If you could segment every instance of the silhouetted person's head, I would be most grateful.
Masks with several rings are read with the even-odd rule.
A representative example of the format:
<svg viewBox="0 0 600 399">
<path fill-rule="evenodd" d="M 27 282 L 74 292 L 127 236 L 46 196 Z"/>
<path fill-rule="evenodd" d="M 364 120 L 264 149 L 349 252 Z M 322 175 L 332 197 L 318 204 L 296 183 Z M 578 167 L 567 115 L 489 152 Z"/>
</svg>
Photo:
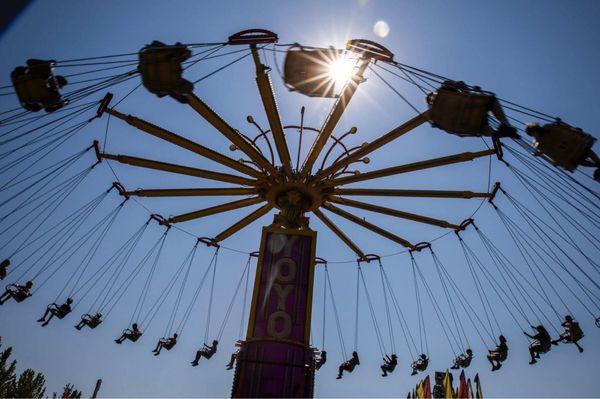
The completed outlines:
<svg viewBox="0 0 600 399">
<path fill-rule="evenodd" d="M 506 338 L 502 335 L 501 336 L 500 334 L 499 339 L 501 343 L 505 343 L 507 342 Z"/>
<path fill-rule="evenodd" d="M 177 338 L 178 336 L 177 332 L 176 334 L 175 332 L 173 335 L 173 338 Z"/>
<path fill-rule="evenodd" d="M 69 297 L 70 298 L 67 298 L 66 302 L 67 304 L 71 304 L 73 303 L 73 299 Z"/>
<path fill-rule="evenodd" d="M 391 359 L 395 359 L 393 360 L 397 359 L 397 355 L 396 354 L 392 354 L 391 357 Z"/>
<path fill-rule="evenodd" d="M 138 324 L 137 323 L 133 323 L 132 326 L 133 329 L 138 329 Z"/>
<path fill-rule="evenodd" d="M 467 349 L 466 352 L 467 355 L 471 356 L 472 354 L 472 350 L 471 349 Z"/>
<path fill-rule="evenodd" d="M 212 344 L 213 346 L 217 346 L 218 344 L 218 340 L 213 340 Z"/>
<path fill-rule="evenodd" d="M 420 358 L 424 360 L 428 358 L 427 357 L 425 354 L 421 354 L 420 357 Z"/>
<path fill-rule="evenodd" d="M 572 316 L 568 315 L 566 317 L 565 315 L 565 320 L 568 322 L 572 322 L 573 320 Z"/>
<path fill-rule="evenodd" d="M 33 282 L 31 281 L 27 281 L 27 283 L 25 285 L 26 288 L 29 289 L 33 287 Z"/>
</svg>

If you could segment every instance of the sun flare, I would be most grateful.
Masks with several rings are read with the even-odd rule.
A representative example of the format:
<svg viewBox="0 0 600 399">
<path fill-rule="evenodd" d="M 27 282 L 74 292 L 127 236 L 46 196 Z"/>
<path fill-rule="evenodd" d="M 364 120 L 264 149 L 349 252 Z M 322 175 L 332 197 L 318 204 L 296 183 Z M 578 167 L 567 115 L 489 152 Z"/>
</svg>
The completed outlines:
<svg viewBox="0 0 600 399">
<path fill-rule="evenodd" d="M 329 66 L 329 76 L 334 80 L 337 85 L 346 83 L 350 78 L 354 71 L 354 65 L 350 59 L 341 58 L 332 62 Z"/>
</svg>

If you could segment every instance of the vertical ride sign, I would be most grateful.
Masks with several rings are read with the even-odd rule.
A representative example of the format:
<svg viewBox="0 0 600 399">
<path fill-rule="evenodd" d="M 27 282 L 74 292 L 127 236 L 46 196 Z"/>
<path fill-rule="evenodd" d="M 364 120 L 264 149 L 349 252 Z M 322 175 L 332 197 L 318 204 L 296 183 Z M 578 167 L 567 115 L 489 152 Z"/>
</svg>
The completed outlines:
<svg viewBox="0 0 600 399">
<path fill-rule="evenodd" d="M 313 396 L 314 376 L 314 352 L 309 346 L 316 235 L 313 230 L 289 230 L 272 225 L 263 229 L 260 253 L 254 285 L 253 297 L 246 340 L 242 344 L 238 355 L 232 393 L 232 397 L 309 397 Z"/>
<path fill-rule="evenodd" d="M 310 336 L 310 321 L 314 267 L 315 233 L 311 231 L 290 233 L 273 227 L 264 228 L 258 269 L 255 282 L 250 323 L 247 338 L 252 339 L 268 338 L 295 342 L 301 344 L 308 345 Z"/>
</svg>

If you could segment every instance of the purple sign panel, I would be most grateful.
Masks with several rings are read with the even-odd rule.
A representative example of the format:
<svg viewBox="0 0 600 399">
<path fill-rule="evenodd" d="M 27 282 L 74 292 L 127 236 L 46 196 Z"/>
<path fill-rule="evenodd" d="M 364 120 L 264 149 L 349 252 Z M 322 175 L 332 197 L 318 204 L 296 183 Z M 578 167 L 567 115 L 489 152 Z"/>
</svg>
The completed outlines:
<svg viewBox="0 0 600 399">
<path fill-rule="evenodd" d="M 308 345 L 309 341 L 313 278 L 314 272 L 314 257 L 315 235 L 314 231 L 307 231 L 290 233 L 275 227 L 269 227 L 264 230 L 258 269 L 254 289 L 253 302 L 247 339 L 272 339 Z"/>
<path fill-rule="evenodd" d="M 263 228 L 261 248 L 255 281 L 247 338 L 242 344 L 238 355 L 232 393 L 232 397 L 238 398 L 257 397 L 312 397 L 314 384 L 314 352 L 309 346 L 310 326 L 316 233 L 310 230 L 296 231 L 291 232 L 273 225 Z"/>
</svg>

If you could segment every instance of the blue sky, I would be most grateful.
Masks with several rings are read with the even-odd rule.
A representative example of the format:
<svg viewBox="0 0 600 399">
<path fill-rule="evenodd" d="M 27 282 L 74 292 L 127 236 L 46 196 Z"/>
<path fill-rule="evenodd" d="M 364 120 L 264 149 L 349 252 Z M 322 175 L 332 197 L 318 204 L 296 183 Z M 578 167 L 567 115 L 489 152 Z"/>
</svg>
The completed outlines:
<svg viewBox="0 0 600 399">
<path fill-rule="evenodd" d="M 0 85 L 8 84 L 10 71 L 29 57 L 63 59 L 133 52 L 152 41 L 196 43 L 224 41 L 231 33 L 259 26 L 279 33 L 280 42 L 341 47 L 349 37 L 377 40 L 394 52 L 397 61 L 479 85 L 507 99 L 560 117 L 597 136 L 597 90 L 600 59 L 596 50 L 600 41 L 600 5 L 593 1 L 562 2 L 392 1 L 361 0 L 357 1 L 257 1 L 195 2 L 191 1 L 107 2 L 80 1 L 34 2 L 0 39 Z M 0 310 L 0 333 L 6 345 L 12 345 L 20 366 L 43 370 L 53 390 L 68 381 L 88 392 L 98 377 L 104 379 L 103 396 L 228 396 L 232 374 L 223 369 L 238 335 L 241 305 L 236 305 L 216 357 L 194 369 L 188 363 L 204 338 L 208 294 L 204 289 L 177 348 L 154 359 L 150 351 L 167 324 L 169 304 L 164 307 L 139 344 L 116 346 L 112 341 L 127 324 L 142 284 L 139 280 L 108 320 L 95 331 L 76 332 L 72 327 L 84 305 L 67 319 L 42 329 L 34 322 L 48 302 L 53 300 L 72 270 L 66 267 L 33 298 L 17 306 L 10 302 Z M 599 396 L 600 386 L 595 370 L 600 332 L 577 304 L 570 302 L 586 333 L 582 356 L 569 346 L 556 347 L 534 367 L 528 366 L 527 341 L 496 298 L 492 304 L 511 348 L 509 358 L 501 372 L 491 373 L 484 355 L 485 349 L 472 330 L 468 333 L 476 356 L 467 374 L 480 373 L 487 396 Z M 341 360 L 331 309 L 327 309 L 326 344 L 330 363 L 317 373 L 316 394 L 320 396 L 402 396 L 418 380 L 408 375 L 409 356 L 402 340 L 398 337 L 399 367 L 390 379 L 379 378 L 379 353 L 366 306 L 361 307 L 358 345 L 362 366 L 341 381 L 335 380 L 335 368 Z M 359 133 L 349 139 L 353 145 L 374 139 L 414 115 L 413 111 L 372 75 L 367 77 L 335 133 L 357 126 Z M 196 86 L 195 91 L 235 127 L 251 132 L 245 118 L 249 114 L 266 127 L 255 84 L 250 58 Z M 229 144 L 194 113 L 169 98 L 159 99 L 140 88 L 116 108 L 137 115 L 225 153 Z M 367 170 L 483 148 L 480 140 L 460 139 L 423 126 L 374 155 Z M 382 180 L 372 184 L 379 187 L 487 190 L 488 159 Z M 209 163 L 140 133 L 112 118 L 106 150 L 202 167 Z M 307 107 L 306 125 L 319 127 L 332 104 L 329 100 L 310 99 L 287 91 L 273 67 L 272 77 L 284 124 L 297 124 L 301 105 Z M 329 265 L 347 349 L 353 346 L 354 289 L 355 265 L 351 262 Z M 247 256 L 223 249 L 219 262 L 211 335 L 215 335 Z M 476 210 L 479 200 L 398 200 L 382 200 L 377 203 L 459 222 Z M 415 327 L 417 318 L 407 253 L 383 259 L 403 309 Z M 129 189 L 209 185 L 213 184 L 116 165 L 115 172 Z M 171 232 L 149 296 L 156 295 L 193 245 L 193 239 L 178 231 Z M 477 308 L 473 285 L 456 239 L 451 235 L 435 242 L 435 250 Z M 135 203 L 128 203 L 109 238 L 103 245 L 97 266 L 147 219 L 147 211 Z M 449 367 L 452 355 L 429 302 L 425 300 L 432 371 Z M 223 202 L 222 199 L 144 199 L 142 204 L 166 216 Z M 485 205 L 476 216 L 479 225 L 508 256 L 518 256 L 493 210 Z M 380 217 L 371 219 L 415 242 L 432 240 L 443 232 L 438 229 Z M 350 261 L 354 256 L 316 220 L 310 225 L 319 231 L 318 255 L 331 261 Z M 361 229 L 335 219 L 367 252 L 390 254 L 403 250 Z M 105 164 L 93 172 L 72 201 L 72 210 L 115 180 Z M 245 212 L 236 212 L 186 224 L 183 228 L 200 236 L 213 236 Z M 271 222 L 270 214 L 226 242 L 225 246 L 247 252 L 258 249 L 260 226 Z M 90 125 L 61 149 L 63 156 L 104 138 L 105 118 Z M 536 209 L 535 203 L 500 163 L 493 162 L 492 181 L 501 180 L 508 191 Z M 367 265 L 364 272 L 376 304 L 383 305 L 376 267 Z M 314 304 L 314 344 L 320 347 L 322 300 L 317 294 Z M 197 279 L 211 256 L 211 250 L 202 247 L 191 279 Z M 399 82 L 398 86 L 417 107 L 424 108 L 423 94 Z M 418 253 L 417 260 L 440 293 L 429 257 Z M 374 23 L 385 19 L 391 32 L 384 40 L 371 33 Z M 146 247 L 162 233 L 161 228 L 152 224 L 143 243 Z M 218 66 L 218 62 L 199 66 L 188 74 L 196 78 Z M 136 80 L 114 89 L 118 99 L 138 84 Z M 101 209 L 107 212 L 119 202 L 113 193 Z M 16 100 L 2 96 L 1 109 L 14 108 Z M 321 293 L 322 273 L 317 270 L 316 293 Z M 477 236 L 471 231 L 464 238 L 477 245 Z M 378 315 L 380 325 L 385 321 L 381 306 Z M 595 260 L 599 253 L 586 246 Z M 270 52 L 266 61 L 273 63 Z"/>
</svg>

